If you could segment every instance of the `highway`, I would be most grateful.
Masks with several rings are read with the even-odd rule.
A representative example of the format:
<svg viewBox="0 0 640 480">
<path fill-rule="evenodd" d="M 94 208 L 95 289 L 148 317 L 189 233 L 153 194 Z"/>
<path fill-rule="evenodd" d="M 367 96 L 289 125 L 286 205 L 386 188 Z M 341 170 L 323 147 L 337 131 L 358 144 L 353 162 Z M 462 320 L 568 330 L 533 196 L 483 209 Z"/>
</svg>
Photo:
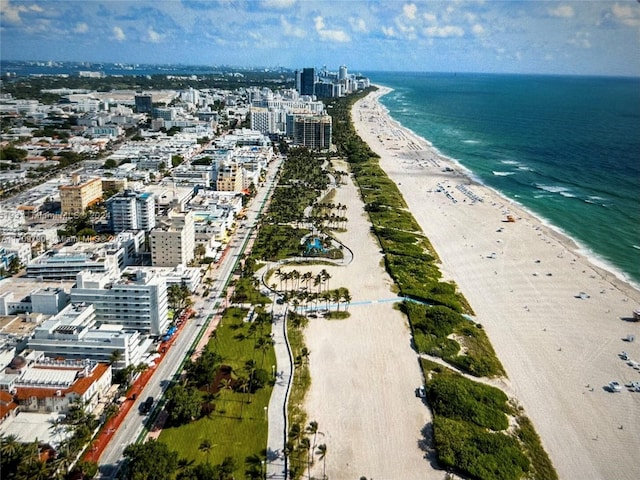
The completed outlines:
<svg viewBox="0 0 640 480">
<path fill-rule="evenodd" d="M 199 317 L 187 321 L 162 361 L 156 368 L 154 373 L 130 410 L 99 459 L 100 479 L 114 479 L 123 462 L 122 451 L 130 444 L 145 438 L 148 431 L 144 428 L 147 420 L 155 418 L 157 407 L 162 404 L 161 397 L 176 376 L 180 374 L 185 359 L 204 332 L 208 323 L 216 312 L 216 305 L 221 301 L 221 295 L 229 281 L 239 259 L 242 255 L 256 229 L 257 222 L 274 186 L 277 173 L 283 161 L 282 157 L 276 157 L 269 165 L 265 181 L 246 210 L 246 220 L 241 222 L 228 246 L 227 251 L 218 267 L 210 274 L 214 280 L 209 298 L 194 297 L 194 309 L 200 313 Z M 139 406 L 149 396 L 155 397 L 154 410 L 147 416 L 139 414 Z"/>
</svg>

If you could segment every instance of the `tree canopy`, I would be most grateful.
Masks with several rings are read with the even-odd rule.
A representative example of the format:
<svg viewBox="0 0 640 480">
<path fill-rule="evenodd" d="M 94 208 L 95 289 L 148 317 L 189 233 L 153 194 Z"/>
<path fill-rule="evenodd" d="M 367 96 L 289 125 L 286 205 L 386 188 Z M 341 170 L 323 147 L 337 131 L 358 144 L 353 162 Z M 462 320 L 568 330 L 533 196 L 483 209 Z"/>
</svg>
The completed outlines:
<svg viewBox="0 0 640 480">
<path fill-rule="evenodd" d="M 126 479 L 131 480 L 168 480 L 172 479 L 178 467 L 178 454 L 174 451 L 170 450 L 166 444 L 154 440 L 150 440 L 143 444 L 132 444 L 126 447 L 123 454 L 129 461 Z"/>
</svg>

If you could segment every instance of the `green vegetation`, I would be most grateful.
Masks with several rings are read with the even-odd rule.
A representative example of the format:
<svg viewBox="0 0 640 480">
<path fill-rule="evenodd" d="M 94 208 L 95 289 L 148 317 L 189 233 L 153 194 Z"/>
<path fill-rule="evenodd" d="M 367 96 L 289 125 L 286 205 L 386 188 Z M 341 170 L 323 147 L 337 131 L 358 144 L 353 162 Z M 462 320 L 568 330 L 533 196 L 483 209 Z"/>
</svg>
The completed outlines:
<svg viewBox="0 0 640 480">
<path fill-rule="evenodd" d="M 524 477 L 537 480 L 557 479 L 557 475 L 528 419 L 509 404 L 507 396 L 499 389 L 472 381 L 434 362 L 422 358 L 421 363 L 426 379 L 426 397 L 434 416 L 433 428 L 435 445 L 440 465 L 451 469 L 468 478 L 483 480 L 516 480 Z M 509 419 L 517 425 L 513 431 L 509 429 Z"/>
<path fill-rule="evenodd" d="M 485 332 L 480 326 L 472 322 L 459 313 L 445 306 L 429 306 L 409 301 L 405 301 L 400 307 L 409 319 L 412 330 L 415 347 L 419 353 L 424 353 L 441 358 L 460 369 L 478 377 L 504 375 L 504 369 L 497 358 Z M 460 355 L 461 347 L 464 347 L 464 353 Z"/>
<path fill-rule="evenodd" d="M 178 467 L 178 457 L 176 452 L 172 451 L 164 444 L 154 440 L 150 440 L 143 444 L 132 444 L 126 447 L 123 453 L 124 457 L 128 460 L 126 478 L 130 480 L 168 480 L 172 478 Z"/>
<path fill-rule="evenodd" d="M 0 435 L 0 477 L 4 480 L 16 480 L 88 478 L 93 478 L 97 470 L 97 465 L 92 462 L 78 462 L 71 471 L 67 472 L 78 456 L 90 441 L 99 423 L 94 416 L 86 412 L 85 406 L 79 402 L 71 405 L 67 415 L 63 420 L 56 420 L 50 427 L 53 435 L 62 435 L 62 440 L 55 453 L 50 445 L 36 441 L 28 443 L 21 443 L 15 435 Z"/>
<path fill-rule="evenodd" d="M 22 161 L 27 157 L 28 153 L 25 149 L 21 149 L 10 145 L 5 147 L 0 148 L 0 160 L 13 162 L 18 163 Z"/>
<path fill-rule="evenodd" d="M 271 324 L 270 315 L 258 306 L 251 322 L 245 322 L 248 310 L 236 308 L 228 308 L 205 350 L 194 362 L 187 366 L 186 384 L 168 396 L 168 402 L 175 402 L 176 398 L 187 393 L 200 399 L 201 410 L 200 417 L 192 421 L 197 410 L 192 402 L 185 401 L 194 409 L 184 408 L 177 419 L 179 425 L 164 429 L 159 438 L 186 463 L 200 464 L 204 462 L 218 465 L 218 469 L 228 468 L 232 465 L 234 478 L 260 478 L 260 469 L 256 467 L 254 459 L 264 460 L 264 451 L 267 440 L 267 423 L 266 412 L 272 389 L 272 366 L 276 363 L 270 336 Z M 195 466 L 185 471 L 184 475 L 195 475 L 193 478 L 210 478 L 199 476 L 201 467 Z M 205 456 L 199 446 L 206 441 L 211 442 Z"/>
<path fill-rule="evenodd" d="M 294 360 L 293 383 L 290 392 L 288 407 L 288 415 L 290 428 L 288 434 L 288 439 L 285 453 L 289 456 L 290 472 L 292 479 L 300 478 L 307 466 L 310 445 L 302 440 L 304 436 L 304 426 L 307 421 L 307 414 L 302 408 L 303 402 L 311 384 L 311 379 L 308 362 L 310 353 L 304 343 L 304 329 L 309 321 L 305 316 L 289 311 L 287 322 L 287 333 L 289 342 Z"/>
</svg>

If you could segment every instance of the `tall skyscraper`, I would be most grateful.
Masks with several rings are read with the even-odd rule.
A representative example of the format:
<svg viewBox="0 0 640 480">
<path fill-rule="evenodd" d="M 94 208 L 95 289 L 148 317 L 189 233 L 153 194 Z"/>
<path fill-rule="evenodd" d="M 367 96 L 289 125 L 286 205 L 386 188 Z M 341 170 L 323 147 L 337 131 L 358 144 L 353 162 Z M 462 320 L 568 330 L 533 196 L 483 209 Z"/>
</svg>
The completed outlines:
<svg viewBox="0 0 640 480">
<path fill-rule="evenodd" d="M 315 83 L 316 79 L 315 68 L 304 68 L 301 75 L 300 90 L 300 95 L 315 95 Z"/>
<path fill-rule="evenodd" d="M 147 113 L 151 114 L 153 110 L 153 104 L 151 95 L 135 95 L 135 104 L 137 113 Z"/>
<path fill-rule="evenodd" d="M 340 81 L 348 79 L 347 78 L 347 66 L 343 65 L 342 64 L 339 68 L 339 76 L 338 78 Z"/>
</svg>

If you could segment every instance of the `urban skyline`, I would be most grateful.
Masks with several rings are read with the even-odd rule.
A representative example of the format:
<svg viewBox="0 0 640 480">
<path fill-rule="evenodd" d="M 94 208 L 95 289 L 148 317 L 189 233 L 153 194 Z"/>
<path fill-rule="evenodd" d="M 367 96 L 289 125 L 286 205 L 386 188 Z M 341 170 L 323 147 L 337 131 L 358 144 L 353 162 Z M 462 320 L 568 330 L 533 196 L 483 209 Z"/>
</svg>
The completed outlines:
<svg viewBox="0 0 640 480">
<path fill-rule="evenodd" d="M 169 0 L 157 1 L 78 2 L 67 0 L 50 2 L 1 0 L 0 57 L 5 60 L 79 61 L 160 64 L 258 66 L 295 68 L 343 63 L 357 71 L 436 71 L 640 76 L 640 3 L 633 1 L 477 1 L 444 2 L 440 1 L 331 1 L 271 0 L 206 2 Z"/>
</svg>

